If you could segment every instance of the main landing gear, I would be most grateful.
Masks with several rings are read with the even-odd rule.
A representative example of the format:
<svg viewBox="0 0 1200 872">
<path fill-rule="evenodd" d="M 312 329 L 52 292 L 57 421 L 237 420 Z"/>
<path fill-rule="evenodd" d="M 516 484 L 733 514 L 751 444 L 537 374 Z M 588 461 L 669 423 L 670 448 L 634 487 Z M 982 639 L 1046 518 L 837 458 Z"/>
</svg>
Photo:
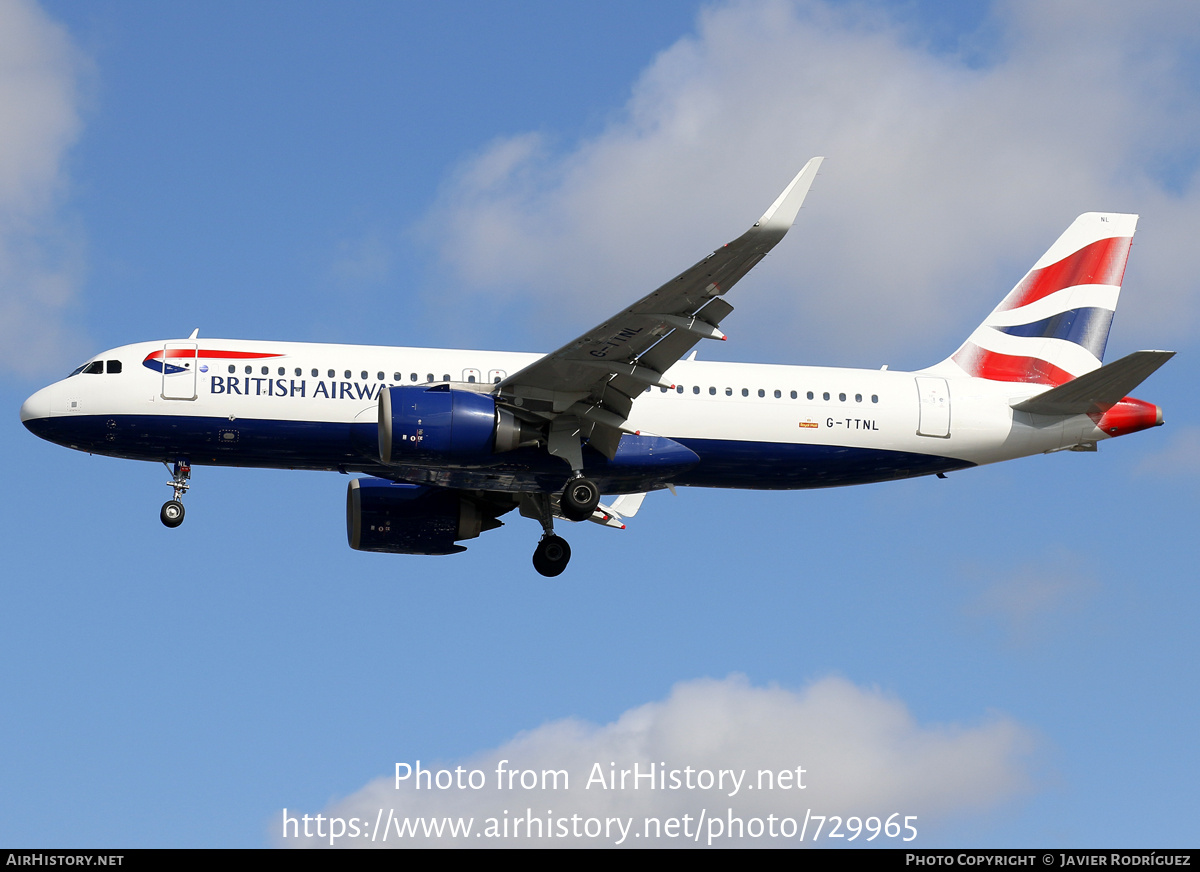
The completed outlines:
<svg viewBox="0 0 1200 872">
<path fill-rule="evenodd" d="M 560 510 L 564 517 L 573 521 L 581 521 L 589 519 L 599 504 L 600 493 L 596 484 L 590 480 L 579 476 L 568 481 L 566 486 L 560 498 Z"/>
<path fill-rule="evenodd" d="M 183 523 L 185 512 L 182 502 L 183 496 L 190 486 L 189 482 L 191 470 L 190 465 L 186 459 L 179 458 L 170 469 L 173 479 L 166 484 L 174 489 L 174 497 L 164 504 L 160 511 L 160 520 L 167 528 L 175 528 Z"/>
<path fill-rule="evenodd" d="M 571 551 L 568 543 L 560 537 L 552 533 L 547 533 L 540 539 L 533 556 L 533 565 L 538 573 L 546 577 L 556 577 L 564 571 L 570 559 Z"/>
<path fill-rule="evenodd" d="M 556 577 L 565 570 L 570 559 L 571 551 L 569 544 L 554 532 L 553 526 L 554 516 L 552 497 L 545 494 L 529 494 L 522 497 L 522 515 L 538 519 L 544 531 L 533 555 L 533 564 L 536 571 L 544 577 Z M 596 484 L 580 475 L 568 481 L 558 501 L 558 511 L 564 517 L 573 521 L 581 521 L 589 519 L 599 504 L 600 492 Z"/>
</svg>

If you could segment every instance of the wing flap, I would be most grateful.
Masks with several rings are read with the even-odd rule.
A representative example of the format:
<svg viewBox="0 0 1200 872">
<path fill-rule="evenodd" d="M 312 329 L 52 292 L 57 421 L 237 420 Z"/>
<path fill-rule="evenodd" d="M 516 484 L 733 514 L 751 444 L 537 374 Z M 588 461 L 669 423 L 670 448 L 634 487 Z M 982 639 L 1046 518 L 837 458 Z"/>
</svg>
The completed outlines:
<svg viewBox="0 0 1200 872">
<path fill-rule="evenodd" d="M 696 332 L 680 329 L 676 329 L 667 335 L 642 357 L 641 362 L 652 369 L 664 373 L 704 338 Z M 721 298 L 712 300 L 696 314 L 701 320 L 716 326 L 735 308 Z"/>
</svg>

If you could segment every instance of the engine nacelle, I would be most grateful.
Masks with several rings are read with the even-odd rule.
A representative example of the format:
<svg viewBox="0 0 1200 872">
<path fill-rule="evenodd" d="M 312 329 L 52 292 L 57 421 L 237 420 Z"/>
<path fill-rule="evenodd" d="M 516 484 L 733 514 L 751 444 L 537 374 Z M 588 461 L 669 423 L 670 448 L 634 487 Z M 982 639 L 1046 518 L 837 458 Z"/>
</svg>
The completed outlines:
<svg viewBox="0 0 1200 872">
<path fill-rule="evenodd" d="M 378 437 L 380 458 L 386 464 L 425 459 L 430 460 L 447 459 L 467 462 L 486 459 L 492 455 L 512 450 L 536 436 L 509 410 L 498 406 L 491 395 L 463 390 L 451 390 L 448 386 L 440 385 L 433 388 L 410 386 L 388 388 L 380 391 Z"/>
<path fill-rule="evenodd" d="M 477 537 L 483 530 L 501 526 L 500 522 L 457 491 L 371 478 L 361 478 L 350 481 L 347 496 L 347 534 L 350 547 L 356 550 L 388 553 L 437 555 L 463 552 L 466 548 L 456 542 Z"/>
</svg>

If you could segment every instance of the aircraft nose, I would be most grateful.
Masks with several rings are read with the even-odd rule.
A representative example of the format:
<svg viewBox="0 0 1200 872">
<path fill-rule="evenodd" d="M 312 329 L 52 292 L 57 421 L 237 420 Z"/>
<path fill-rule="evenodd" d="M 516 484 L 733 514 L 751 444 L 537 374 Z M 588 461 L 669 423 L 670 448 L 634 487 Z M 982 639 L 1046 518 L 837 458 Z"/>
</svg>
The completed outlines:
<svg viewBox="0 0 1200 872">
<path fill-rule="evenodd" d="M 20 411 L 20 419 L 28 428 L 33 421 L 50 418 L 51 403 L 48 389 L 42 389 L 30 396 L 22 405 Z"/>
</svg>

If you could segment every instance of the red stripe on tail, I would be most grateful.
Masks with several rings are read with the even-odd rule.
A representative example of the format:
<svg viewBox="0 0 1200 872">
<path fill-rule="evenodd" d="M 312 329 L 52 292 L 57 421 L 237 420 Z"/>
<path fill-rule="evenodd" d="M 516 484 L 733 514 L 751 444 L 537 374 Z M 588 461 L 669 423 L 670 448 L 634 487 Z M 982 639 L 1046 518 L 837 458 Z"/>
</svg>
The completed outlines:
<svg viewBox="0 0 1200 872">
<path fill-rule="evenodd" d="M 1082 284 L 1121 285 L 1129 249 L 1132 241 L 1132 237 L 1114 237 L 1094 242 L 1053 264 L 1030 272 L 1010 293 L 1001 304 L 997 311 L 1013 309 L 1026 305 L 1063 289 Z"/>
<path fill-rule="evenodd" d="M 972 376 L 996 381 L 1034 383 L 1058 386 L 1074 379 L 1074 375 L 1046 361 L 1037 358 L 1006 355 L 986 350 L 972 343 L 967 343 L 951 358 Z"/>
</svg>

